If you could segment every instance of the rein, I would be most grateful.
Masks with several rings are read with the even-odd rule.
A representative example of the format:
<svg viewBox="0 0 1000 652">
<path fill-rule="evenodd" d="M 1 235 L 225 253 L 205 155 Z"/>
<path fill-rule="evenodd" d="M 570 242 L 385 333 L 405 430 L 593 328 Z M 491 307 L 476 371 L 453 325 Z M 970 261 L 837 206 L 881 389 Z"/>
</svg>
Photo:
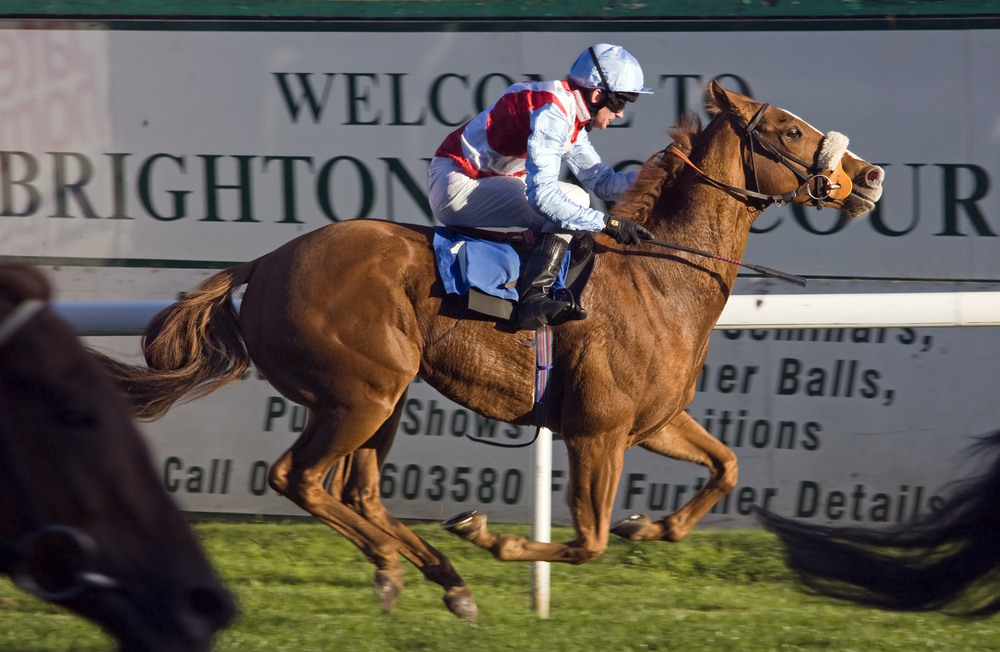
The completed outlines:
<svg viewBox="0 0 1000 652">
<path fill-rule="evenodd" d="M 750 269 L 766 276 L 792 283 L 801 287 L 805 287 L 807 283 L 806 279 L 801 277 L 786 273 L 763 266 L 747 263 L 709 252 L 686 246 L 659 240 L 653 239 L 643 241 L 646 243 L 699 255 Z"/>
<path fill-rule="evenodd" d="M 98 546 L 89 535 L 76 527 L 46 524 L 37 500 L 28 490 L 28 484 L 22 466 L 18 464 L 13 442 L 10 438 L 13 430 L 4 399 L 0 394 L 0 470 L 3 476 L 9 479 L 17 499 L 26 507 L 25 532 L 14 542 L 0 541 L 0 566 L 9 573 L 13 582 L 21 589 L 41 599 L 56 603 L 71 600 L 91 587 L 112 588 L 119 585 L 106 575 L 91 571 L 98 552 Z M 42 300 L 30 299 L 20 303 L 0 325 L 0 347 L 6 345 L 10 338 L 34 318 L 47 305 Z M 36 575 L 38 562 L 52 556 L 48 551 L 60 551 L 68 560 L 59 570 L 68 570 L 69 580 L 53 588 L 45 588 Z M 66 553 L 67 548 L 73 552 Z"/>
</svg>

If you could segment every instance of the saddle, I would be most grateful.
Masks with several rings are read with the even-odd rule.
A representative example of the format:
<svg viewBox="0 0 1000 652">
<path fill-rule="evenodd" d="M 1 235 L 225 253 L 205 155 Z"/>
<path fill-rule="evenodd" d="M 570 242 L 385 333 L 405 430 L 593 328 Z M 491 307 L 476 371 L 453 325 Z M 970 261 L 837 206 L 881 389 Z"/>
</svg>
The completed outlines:
<svg viewBox="0 0 1000 652">
<path fill-rule="evenodd" d="M 475 313 L 501 321 L 517 322 L 517 286 L 523 263 L 533 250 L 540 235 L 533 231 L 498 231 L 465 227 L 435 227 L 433 245 L 438 271 L 448 293 L 466 297 L 466 307 Z M 589 280 L 594 260 L 594 242 L 592 233 L 580 232 L 574 236 L 558 279 L 553 288 L 554 297 L 580 307 L 579 299 Z M 576 311 L 568 311 L 549 323 L 555 326 Z"/>
</svg>

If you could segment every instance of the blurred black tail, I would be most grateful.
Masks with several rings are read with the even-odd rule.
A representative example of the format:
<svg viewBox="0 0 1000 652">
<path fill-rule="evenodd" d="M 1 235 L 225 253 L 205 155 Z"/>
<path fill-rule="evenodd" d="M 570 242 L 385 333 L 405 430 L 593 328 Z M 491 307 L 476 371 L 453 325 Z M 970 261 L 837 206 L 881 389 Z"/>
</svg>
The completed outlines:
<svg viewBox="0 0 1000 652">
<path fill-rule="evenodd" d="M 883 609 L 906 611 L 939 611 L 966 617 L 985 617 L 1000 611 L 1000 449 L 999 431 L 985 437 L 973 447 L 973 452 L 997 455 L 984 475 L 955 484 L 955 491 L 942 508 L 913 522 L 886 530 L 828 527 L 806 524 L 758 509 L 758 515 L 764 527 L 779 537 L 786 548 L 788 564 L 808 587 L 821 594 Z"/>
</svg>

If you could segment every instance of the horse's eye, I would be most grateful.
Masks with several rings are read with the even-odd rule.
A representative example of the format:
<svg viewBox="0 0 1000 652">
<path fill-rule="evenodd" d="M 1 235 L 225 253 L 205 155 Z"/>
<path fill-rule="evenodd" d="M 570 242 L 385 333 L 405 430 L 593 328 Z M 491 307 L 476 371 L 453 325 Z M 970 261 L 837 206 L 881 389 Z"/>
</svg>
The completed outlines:
<svg viewBox="0 0 1000 652">
<path fill-rule="evenodd" d="M 802 132 L 796 127 L 792 127 L 786 131 L 786 138 L 791 141 L 798 140 L 802 136 Z"/>
</svg>

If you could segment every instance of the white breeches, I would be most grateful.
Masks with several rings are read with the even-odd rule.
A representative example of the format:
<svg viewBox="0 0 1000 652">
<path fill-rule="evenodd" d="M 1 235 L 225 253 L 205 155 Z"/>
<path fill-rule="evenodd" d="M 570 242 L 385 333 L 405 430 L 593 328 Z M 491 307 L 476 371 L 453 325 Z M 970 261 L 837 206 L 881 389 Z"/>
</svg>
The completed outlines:
<svg viewBox="0 0 1000 652">
<path fill-rule="evenodd" d="M 445 225 L 481 228 L 521 227 L 539 230 L 546 233 L 560 233 L 561 228 L 534 210 L 529 204 L 526 193 L 526 183 L 523 177 L 496 176 L 473 179 L 452 159 L 445 157 L 434 157 L 429 167 L 428 190 L 429 203 L 435 216 Z M 584 188 L 565 182 L 559 182 L 560 189 L 572 202 L 585 207 L 590 207 L 590 196 Z M 567 232 L 564 239 L 571 238 Z"/>
</svg>

